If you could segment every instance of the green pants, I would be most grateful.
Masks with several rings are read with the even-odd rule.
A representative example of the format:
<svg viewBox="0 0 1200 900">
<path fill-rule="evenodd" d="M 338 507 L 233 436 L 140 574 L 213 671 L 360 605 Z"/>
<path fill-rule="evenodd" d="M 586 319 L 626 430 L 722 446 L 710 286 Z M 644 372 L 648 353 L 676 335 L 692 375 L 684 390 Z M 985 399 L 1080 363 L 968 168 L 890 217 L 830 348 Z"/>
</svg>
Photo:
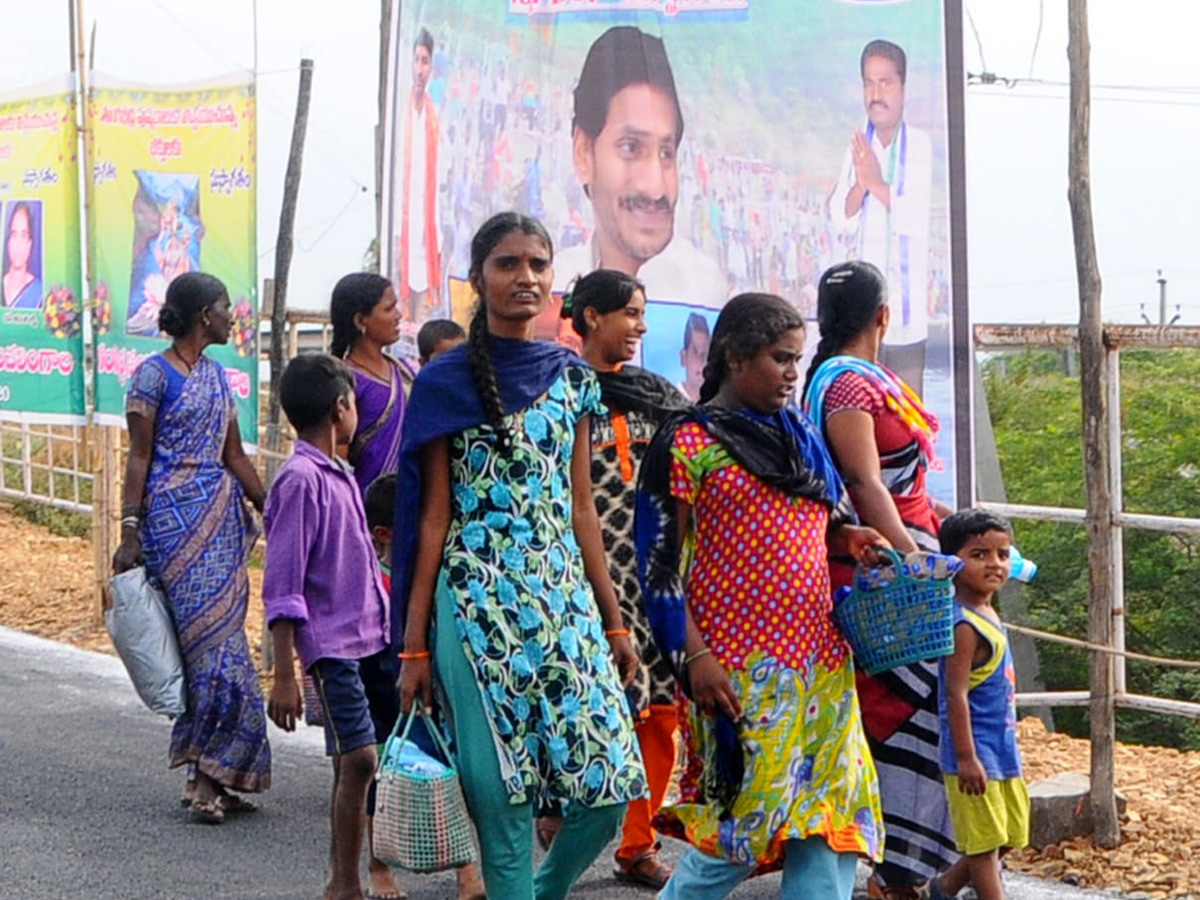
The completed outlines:
<svg viewBox="0 0 1200 900">
<path fill-rule="evenodd" d="M 479 837 L 483 880 L 489 897 L 499 900 L 563 900 L 575 882 L 616 835 L 627 809 L 624 803 L 592 808 L 569 803 L 559 834 L 535 875 L 533 869 L 533 823 L 536 811 L 532 802 L 511 805 L 500 769 L 492 731 L 484 709 L 475 673 L 453 628 L 453 599 L 443 585 L 438 585 L 434 660 L 437 674 L 452 708 L 452 723 L 457 764 L 466 800 Z"/>
</svg>

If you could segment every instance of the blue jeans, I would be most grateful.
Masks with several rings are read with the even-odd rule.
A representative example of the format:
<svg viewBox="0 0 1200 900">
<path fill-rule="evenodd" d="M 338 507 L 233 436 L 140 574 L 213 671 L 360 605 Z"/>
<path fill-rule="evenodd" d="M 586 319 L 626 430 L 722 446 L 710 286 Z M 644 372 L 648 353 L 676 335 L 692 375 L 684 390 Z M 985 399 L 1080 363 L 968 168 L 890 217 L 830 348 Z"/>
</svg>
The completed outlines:
<svg viewBox="0 0 1200 900">
<path fill-rule="evenodd" d="M 781 900 L 850 900 L 855 880 L 857 855 L 853 853 L 835 853 L 821 837 L 786 841 Z M 658 896 L 658 900 L 722 900 L 750 875 L 751 869 L 704 854 L 694 848 L 689 848 L 680 861 L 671 879 Z"/>
</svg>

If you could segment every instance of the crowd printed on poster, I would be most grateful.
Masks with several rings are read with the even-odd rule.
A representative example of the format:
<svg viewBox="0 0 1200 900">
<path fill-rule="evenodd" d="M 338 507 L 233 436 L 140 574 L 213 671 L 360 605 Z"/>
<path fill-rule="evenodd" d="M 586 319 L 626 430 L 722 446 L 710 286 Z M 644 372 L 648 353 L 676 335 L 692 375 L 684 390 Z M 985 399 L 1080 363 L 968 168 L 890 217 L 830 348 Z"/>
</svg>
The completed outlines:
<svg viewBox="0 0 1200 900">
<path fill-rule="evenodd" d="M 165 126 L 175 126 L 190 127 L 196 130 L 206 126 L 219 126 L 237 130 L 240 126 L 236 108 L 231 104 L 219 104 L 213 105 L 196 104 L 182 107 L 160 106 L 102 106 L 99 118 L 100 124 L 111 124 L 134 128 L 159 128 Z"/>
<path fill-rule="evenodd" d="M 655 12 L 669 17 L 685 13 L 740 12 L 750 10 L 750 0 L 509 0 L 509 10 L 511 14 L 528 16 L 594 12 Z"/>
<path fill-rule="evenodd" d="M 227 196 L 231 195 L 234 191 L 249 190 L 253 187 L 253 176 L 240 165 L 228 171 L 223 167 L 211 169 L 209 179 L 209 189 L 211 193 L 221 193 Z"/>
<path fill-rule="evenodd" d="M 178 137 L 170 138 L 154 137 L 149 144 L 149 153 L 152 158 L 161 163 L 171 159 L 183 157 L 183 143 Z"/>
<path fill-rule="evenodd" d="M 76 363 L 75 355 L 70 352 L 48 348 L 29 348 L 16 344 L 10 344 L 0 349 L 0 372 L 16 374 L 55 375 L 69 376 L 74 372 Z"/>
<path fill-rule="evenodd" d="M 47 111 L 43 112 L 26 112 L 16 113 L 0 116 L 0 132 L 20 131 L 25 132 L 41 130 L 58 130 L 62 122 L 62 114 L 57 111 Z"/>
<path fill-rule="evenodd" d="M 97 373 L 115 376 L 122 389 L 141 363 L 154 353 L 140 352 L 132 348 L 120 346 L 112 346 L 102 342 L 96 347 Z M 225 366 L 225 373 L 233 394 L 240 399 L 245 400 L 251 396 L 251 379 L 249 373 Z"/>
</svg>

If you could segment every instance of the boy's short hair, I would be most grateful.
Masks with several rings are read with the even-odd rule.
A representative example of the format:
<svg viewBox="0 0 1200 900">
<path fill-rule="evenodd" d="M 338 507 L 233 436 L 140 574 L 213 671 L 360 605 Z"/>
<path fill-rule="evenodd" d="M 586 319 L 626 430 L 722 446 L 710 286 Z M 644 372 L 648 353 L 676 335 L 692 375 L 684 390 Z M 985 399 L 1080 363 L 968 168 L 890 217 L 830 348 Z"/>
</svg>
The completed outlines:
<svg viewBox="0 0 1200 900">
<path fill-rule="evenodd" d="M 956 555 L 970 539 L 994 531 L 1004 532 L 1011 540 L 1013 536 L 1012 526 L 1007 519 L 991 511 L 980 508 L 972 508 L 955 512 L 942 522 L 939 534 L 941 552 L 946 555 Z"/>
<path fill-rule="evenodd" d="M 369 528 L 373 529 L 377 527 L 393 528 L 396 498 L 397 477 L 395 473 L 389 473 L 380 476 L 371 482 L 364 494 L 364 507 Z"/>
<path fill-rule="evenodd" d="M 280 383 L 280 401 L 285 414 L 295 430 L 299 432 L 318 426 L 329 419 L 340 399 L 354 392 L 355 385 L 353 375 L 344 362 L 326 354 L 302 354 L 289 361 L 282 375 Z"/>
<path fill-rule="evenodd" d="M 462 327 L 452 320 L 446 319 L 431 319 L 423 324 L 417 333 L 417 344 L 419 357 L 423 360 L 428 360 L 436 350 L 438 344 L 445 340 L 466 339 L 466 334 Z"/>
</svg>

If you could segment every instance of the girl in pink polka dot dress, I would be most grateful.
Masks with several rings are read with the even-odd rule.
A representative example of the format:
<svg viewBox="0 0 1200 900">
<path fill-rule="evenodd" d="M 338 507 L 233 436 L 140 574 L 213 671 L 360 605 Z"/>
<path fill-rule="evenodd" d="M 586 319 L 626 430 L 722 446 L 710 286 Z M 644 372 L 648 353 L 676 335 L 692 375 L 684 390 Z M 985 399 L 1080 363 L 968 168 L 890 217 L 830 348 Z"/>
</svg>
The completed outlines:
<svg viewBox="0 0 1200 900">
<path fill-rule="evenodd" d="M 673 664 L 688 700 L 681 702 L 681 725 L 688 752 L 680 802 L 664 809 L 658 820 L 666 832 L 691 842 L 660 900 L 724 898 L 749 875 L 783 868 L 782 896 L 788 900 L 849 900 L 858 856 L 878 857 L 883 837 L 875 771 L 860 720 L 850 650 L 832 622 L 828 558 L 831 549 L 861 558 L 884 539 L 873 529 L 854 527 L 846 493 L 818 433 L 797 409 L 787 406 L 795 388 L 804 344 L 803 320 L 788 303 L 769 294 L 743 294 L 726 304 L 713 333 L 700 405 L 666 420 L 642 462 L 636 530 L 643 592 L 656 641 Z"/>
</svg>

